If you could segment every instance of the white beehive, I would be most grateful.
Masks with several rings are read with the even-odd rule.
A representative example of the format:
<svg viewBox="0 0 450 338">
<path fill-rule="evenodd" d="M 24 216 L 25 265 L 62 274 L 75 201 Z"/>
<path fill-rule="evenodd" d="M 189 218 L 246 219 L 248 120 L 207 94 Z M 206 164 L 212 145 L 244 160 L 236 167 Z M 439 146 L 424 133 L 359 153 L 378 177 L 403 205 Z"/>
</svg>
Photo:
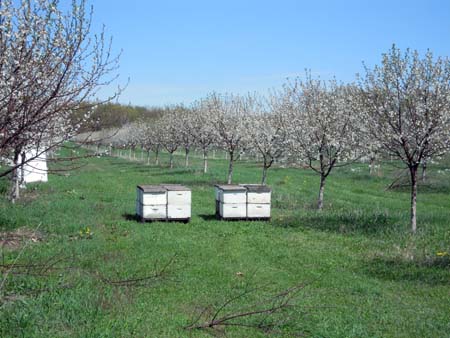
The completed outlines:
<svg viewBox="0 0 450 338">
<path fill-rule="evenodd" d="M 246 188 L 238 185 L 215 185 L 216 211 L 216 216 L 223 219 L 242 218 L 246 218 Z"/>
<path fill-rule="evenodd" d="M 270 204 L 247 204 L 247 217 L 250 218 L 259 218 L 263 219 L 272 217 L 271 216 L 271 208 Z"/>
<path fill-rule="evenodd" d="M 185 186 L 172 184 L 168 184 L 166 185 L 162 185 L 163 188 L 167 189 L 167 203 L 169 204 L 180 205 L 190 205 L 191 203 L 191 190 Z"/>
<path fill-rule="evenodd" d="M 219 201 L 224 204 L 245 204 L 246 202 L 246 188 L 238 185 L 222 185 L 220 190 L 219 193 Z"/>
<path fill-rule="evenodd" d="M 161 186 L 167 189 L 167 218 L 170 220 L 181 220 L 188 221 L 191 216 L 191 203 L 192 197 L 191 190 L 185 186 L 172 184 L 168 184 Z"/>
<path fill-rule="evenodd" d="M 165 220 L 167 217 L 167 206 L 165 205 L 145 205 L 139 204 L 138 215 L 140 215 L 142 219 L 147 220 L 145 219 L 154 220 Z"/>
<path fill-rule="evenodd" d="M 45 153 L 38 155 L 40 152 L 36 149 L 26 151 L 25 156 L 25 160 L 33 158 L 33 160 L 28 161 L 22 168 L 19 172 L 19 174 L 24 183 L 43 182 L 48 182 L 48 175 L 47 158 Z M 18 161 L 20 164 L 23 160 L 22 155 L 20 155 Z"/>
<path fill-rule="evenodd" d="M 246 204 L 228 204 L 220 203 L 219 212 L 220 212 L 220 216 L 225 219 L 234 218 L 246 218 Z"/>
<path fill-rule="evenodd" d="M 142 221 L 149 220 L 163 220 L 167 219 L 167 189 L 160 186 L 150 185 L 138 185 L 137 188 L 137 206 L 136 210 L 138 215 Z"/>
<path fill-rule="evenodd" d="M 249 185 L 244 185 L 247 190 L 247 218 L 252 219 L 270 219 L 271 215 L 271 189 L 265 185 L 261 185 L 247 184 Z"/>
<path fill-rule="evenodd" d="M 255 185 L 250 184 L 246 185 L 242 185 L 247 188 L 247 203 L 252 204 L 270 204 L 271 202 L 271 190 L 269 187 L 262 185 Z"/>
<path fill-rule="evenodd" d="M 167 216 L 169 220 L 184 220 L 186 221 L 190 219 L 191 215 L 191 205 L 170 205 L 170 203 L 167 207 Z"/>
<path fill-rule="evenodd" d="M 167 191 L 164 187 L 153 185 L 142 185 L 137 187 L 137 198 L 139 202 L 144 205 L 167 205 Z"/>
<path fill-rule="evenodd" d="M 261 185 L 241 184 L 243 185 L 216 185 L 215 188 L 216 210 L 216 217 L 223 219 L 270 219 L 271 215 L 271 190 L 269 187 Z"/>
<path fill-rule="evenodd" d="M 176 220 L 189 221 L 191 214 L 191 193 L 190 189 L 180 185 L 166 184 L 168 185 L 141 185 L 137 187 L 137 192 L 136 213 L 141 220 L 141 221 L 150 220 Z"/>
</svg>

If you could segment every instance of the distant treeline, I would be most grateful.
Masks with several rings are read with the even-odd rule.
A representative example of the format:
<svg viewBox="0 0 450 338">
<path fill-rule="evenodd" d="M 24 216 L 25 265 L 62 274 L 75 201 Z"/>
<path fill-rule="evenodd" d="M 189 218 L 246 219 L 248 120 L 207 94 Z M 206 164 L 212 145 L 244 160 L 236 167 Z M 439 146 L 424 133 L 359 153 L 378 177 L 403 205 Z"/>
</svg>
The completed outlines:
<svg viewBox="0 0 450 338">
<path fill-rule="evenodd" d="M 107 103 L 96 106 L 89 117 L 89 122 L 82 127 L 83 131 L 98 131 L 102 129 L 105 129 L 121 127 L 127 124 L 135 121 L 139 119 L 151 119 L 156 118 L 162 115 L 165 109 L 161 107 L 144 107 L 140 106 L 124 105 L 117 103 Z M 88 109 L 86 104 L 86 108 L 78 110 L 76 114 L 78 117 L 87 113 Z"/>
</svg>

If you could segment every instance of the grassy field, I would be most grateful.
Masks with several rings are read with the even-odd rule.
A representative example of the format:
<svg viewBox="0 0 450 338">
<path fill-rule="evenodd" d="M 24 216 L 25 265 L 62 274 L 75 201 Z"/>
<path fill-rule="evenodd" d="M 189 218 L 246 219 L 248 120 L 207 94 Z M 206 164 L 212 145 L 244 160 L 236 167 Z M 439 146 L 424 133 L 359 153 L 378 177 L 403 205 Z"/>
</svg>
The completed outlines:
<svg viewBox="0 0 450 338">
<path fill-rule="evenodd" d="M 394 173 L 384 167 L 381 176 L 369 176 L 367 165 L 355 165 L 337 170 L 330 176 L 325 192 L 325 210 L 320 213 L 314 210 L 318 188 L 318 177 L 308 170 L 275 168 L 269 172 L 268 184 L 273 188 L 273 217 L 271 222 L 223 222 L 215 220 L 213 184 L 225 181 L 227 162 L 220 160 L 210 161 L 210 174 L 202 175 L 200 159 L 193 159 L 192 169 L 182 168 L 183 159 L 177 156 L 178 168 L 172 170 L 114 158 L 90 158 L 81 169 L 60 175 L 51 175 L 48 184 L 30 185 L 18 205 L 10 205 L 3 197 L 0 201 L 0 223 L 2 234 L 38 232 L 31 240 L 3 247 L 1 258 L 3 276 L 0 315 L 0 337 L 198 337 L 223 334 L 229 337 L 291 336 L 334 337 L 450 337 L 450 259 L 446 252 L 450 252 L 450 172 L 434 165 L 430 170 L 428 184 L 419 186 L 418 207 L 418 233 L 414 236 L 409 233 L 409 193 L 407 188 L 385 191 Z M 160 222 L 141 224 L 135 221 L 135 185 L 144 183 L 182 183 L 193 189 L 192 219 L 189 224 Z M 201 314 L 200 323 L 211 317 L 215 308 L 249 288 L 255 290 L 231 303 L 218 315 L 225 315 L 259 307 L 258 302 L 295 285 L 304 285 L 291 301 L 293 305 L 280 314 L 266 318 L 268 323 L 278 324 L 272 330 L 241 326 L 230 326 L 204 330 L 188 330 L 184 328 Z M 234 180 L 240 183 L 258 183 L 261 171 L 254 162 L 237 163 Z M 252 326 L 263 320 L 258 316 L 235 321 Z M 6 184 L 3 180 L 0 189 L 5 192 Z"/>
</svg>

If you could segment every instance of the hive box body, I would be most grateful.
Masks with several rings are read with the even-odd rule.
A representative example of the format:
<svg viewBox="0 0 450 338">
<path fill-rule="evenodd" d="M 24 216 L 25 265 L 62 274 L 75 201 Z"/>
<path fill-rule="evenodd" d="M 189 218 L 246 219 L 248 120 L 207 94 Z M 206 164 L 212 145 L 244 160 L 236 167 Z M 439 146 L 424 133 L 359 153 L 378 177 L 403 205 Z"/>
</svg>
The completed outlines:
<svg viewBox="0 0 450 338">
<path fill-rule="evenodd" d="M 247 212 L 245 203 L 241 204 L 234 204 L 220 203 L 220 216 L 225 219 L 236 218 L 240 219 L 242 218 L 246 218 L 246 214 Z"/>
<path fill-rule="evenodd" d="M 219 186 L 219 201 L 222 203 L 226 204 L 230 203 L 235 204 L 245 204 L 246 202 L 246 188 L 241 186 L 235 185 L 223 185 Z"/>
<path fill-rule="evenodd" d="M 36 158 L 28 162 L 23 166 L 22 170 L 19 170 L 19 174 L 22 176 L 23 174 L 23 183 L 44 182 L 48 182 L 48 175 L 47 158 L 45 153 L 38 155 L 38 150 L 30 150 L 25 153 L 25 160 L 30 158 L 37 157 Z M 20 154 L 18 162 L 21 163 L 22 161 L 22 157 Z"/>
<path fill-rule="evenodd" d="M 243 185 L 247 190 L 247 203 L 254 204 L 270 204 L 271 202 L 271 190 L 269 187 L 262 185 L 254 185 L 250 184 L 248 185 Z"/>
<path fill-rule="evenodd" d="M 247 204 L 247 217 L 250 218 L 270 218 L 271 216 L 271 208 L 270 204 Z"/>
<path fill-rule="evenodd" d="M 191 206 L 190 204 L 182 205 L 174 205 L 168 204 L 167 209 L 167 215 L 168 219 L 177 219 L 182 220 L 189 219 L 191 216 Z"/>
<path fill-rule="evenodd" d="M 270 204 L 271 202 L 271 193 L 262 193 L 248 192 L 247 195 L 247 203 L 254 204 Z"/>
<path fill-rule="evenodd" d="M 181 185 L 162 185 L 163 187 L 167 189 L 167 202 L 168 204 L 179 205 L 190 205 L 191 203 L 191 190 Z"/>
<path fill-rule="evenodd" d="M 167 206 L 165 205 L 143 205 L 139 203 L 138 206 L 139 210 L 138 215 L 142 217 L 140 218 L 146 219 L 161 220 L 165 220 L 167 217 Z"/>
<path fill-rule="evenodd" d="M 146 205 L 167 205 L 167 190 L 158 186 L 143 185 L 137 187 L 137 195 L 139 203 Z"/>
</svg>

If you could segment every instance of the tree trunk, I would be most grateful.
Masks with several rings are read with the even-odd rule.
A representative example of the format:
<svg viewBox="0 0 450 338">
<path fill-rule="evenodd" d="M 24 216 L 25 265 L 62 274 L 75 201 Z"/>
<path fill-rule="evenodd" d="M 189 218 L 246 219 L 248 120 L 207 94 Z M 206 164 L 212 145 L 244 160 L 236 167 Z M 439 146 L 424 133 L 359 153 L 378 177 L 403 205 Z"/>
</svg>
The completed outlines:
<svg viewBox="0 0 450 338">
<path fill-rule="evenodd" d="M 10 188 L 9 199 L 11 203 L 15 203 L 16 201 L 20 196 L 19 182 L 20 180 L 19 173 L 20 167 L 15 169 L 14 169 L 11 174 L 11 186 Z M 20 151 L 15 151 L 14 156 L 13 162 L 13 166 L 17 166 L 19 157 Z"/>
<path fill-rule="evenodd" d="M 267 172 L 269 168 L 266 162 L 264 161 L 263 167 L 263 171 L 262 176 L 261 185 L 266 185 L 267 173 Z"/>
<path fill-rule="evenodd" d="M 426 175 L 427 165 L 427 161 L 424 161 L 422 165 L 422 171 L 421 178 L 423 182 L 426 182 Z"/>
<path fill-rule="evenodd" d="M 21 162 L 20 173 L 19 188 L 21 187 L 25 187 L 25 171 L 26 153 L 24 152 L 22 152 L 21 157 Z"/>
<path fill-rule="evenodd" d="M 370 159 L 370 165 L 369 174 L 372 175 L 375 173 L 375 159 L 376 158 L 372 157 Z"/>
<path fill-rule="evenodd" d="M 411 231 L 416 234 L 417 227 L 416 218 L 416 214 L 417 192 L 417 173 L 418 165 L 413 165 L 415 166 L 410 167 L 411 183 L 411 213 L 410 217 Z"/>
<path fill-rule="evenodd" d="M 147 165 L 150 165 L 150 152 L 152 151 L 148 150 L 147 151 Z"/>
<path fill-rule="evenodd" d="M 171 152 L 170 155 L 170 169 L 173 169 L 173 152 Z"/>
<path fill-rule="evenodd" d="M 318 201 L 318 210 L 322 210 L 323 208 L 323 201 L 324 193 L 325 183 L 326 177 L 322 174 L 321 173 L 320 181 L 320 185 Z"/>
<path fill-rule="evenodd" d="M 233 164 L 234 156 L 233 152 L 230 152 L 229 167 L 228 172 L 228 176 L 227 183 L 230 184 L 232 183 L 233 169 Z"/>
<path fill-rule="evenodd" d="M 208 154 L 206 150 L 204 150 L 203 155 L 203 160 L 204 164 L 203 169 L 203 173 L 206 174 L 208 170 Z"/>
<path fill-rule="evenodd" d="M 159 165 L 159 152 L 158 148 L 155 152 L 155 164 L 158 165 Z"/>
<path fill-rule="evenodd" d="M 185 148 L 185 167 L 189 167 L 189 154 L 190 150 L 189 148 Z"/>
</svg>

